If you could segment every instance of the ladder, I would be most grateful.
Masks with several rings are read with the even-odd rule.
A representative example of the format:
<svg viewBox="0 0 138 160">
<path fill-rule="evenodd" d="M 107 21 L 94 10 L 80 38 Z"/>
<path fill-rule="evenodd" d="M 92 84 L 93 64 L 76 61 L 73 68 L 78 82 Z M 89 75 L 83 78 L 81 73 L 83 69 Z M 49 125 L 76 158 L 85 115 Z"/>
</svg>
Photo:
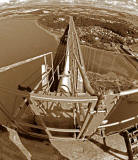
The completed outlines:
<svg viewBox="0 0 138 160">
<path fill-rule="evenodd" d="M 131 127 L 129 128 L 124 131 L 123 131 L 120 133 L 123 137 L 125 141 L 126 146 L 128 154 L 129 160 L 136 160 L 138 157 L 138 127 L 137 125 L 133 127 Z"/>
</svg>

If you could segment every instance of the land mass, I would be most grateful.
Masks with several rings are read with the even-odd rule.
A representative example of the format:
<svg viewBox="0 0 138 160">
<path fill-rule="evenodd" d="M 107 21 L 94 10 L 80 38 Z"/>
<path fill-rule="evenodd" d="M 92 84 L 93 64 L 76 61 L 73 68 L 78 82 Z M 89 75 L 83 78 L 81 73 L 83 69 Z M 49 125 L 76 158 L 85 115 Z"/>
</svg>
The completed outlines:
<svg viewBox="0 0 138 160">
<path fill-rule="evenodd" d="M 82 44 L 88 47 L 91 47 L 95 49 L 95 57 L 94 62 L 90 61 L 90 65 L 96 66 L 98 62 L 100 54 L 102 55 L 100 60 L 104 59 L 106 65 L 109 69 L 108 63 L 111 59 L 106 55 L 110 54 L 104 50 L 112 52 L 109 52 L 115 54 L 116 52 L 116 47 L 117 47 L 123 44 L 128 45 L 132 47 L 137 51 L 138 41 L 138 21 L 136 16 L 132 16 L 126 13 L 121 13 L 113 11 L 109 11 L 104 9 L 98 9 L 90 7 L 70 7 L 66 6 L 58 7 L 50 7 L 44 7 L 34 11 L 18 14 L 19 18 L 20 17 L 31 19 L 35 18 L 40 26 L 45 29 L 57 36 L 59 40 L 63 33 L 68 23 L 69 17 L 71 14 L 74 18 L 74 19 L 78 34 Z M 96 160 L 100 159 L 103 160 L 128 159 L 124 141 L 122 137 L 118 135 L 114 135 L 107 138 L 107 146 L 104 145 L 102 138 L 96 135 L 89 141 L 51 141 L 54 148 L 51 146 L 49 142 L 45 141 L 40 142 L 36 140 L 28 139 L 21 137 L 22 144 L 26 147 L 32 156 L 32 159 L 67 159 L 64 157 L 75 160 L 85 160 L 83 159 L 89 160 L 91 159 Z M 8 128 L 8 132 L 1 132 L 0 141 L 1 146 L 3 146 L 2 151 L 2 159 L 10 159 L 12 156 L 15 159 L 25 159 L 28 157 L 23 154 L 24 147 L 18 151 L 22 153 L 17 154 L 17 149 L 11 141 L 11 132 Z M 115 107 L 119 109 L 117 109 L 113 117 L 109 117 L 109 122 L 110 120 L 114 121 L 117 115 L 123 118 L 121 113 L 125 114 L 124 110 L 130 115 L 129 111 L 131 111 L 131 114 L 137 114 L 136 112 L 137 102 L 124 99 L 123 103 L 121 103 L 121 107 Z M 133 74 L 138 74 L 135 68 L 129 65 L 129 68 L 125 68 L 126 62 L 120 58 L 113 69 L 119 72 L 123 72 L 127 77 L 132 76 L 134 79 Z M 111 73 L 107 75 L 113 79 L 114 77 L 115 81 L 119 76 L 122 83 L 123 88 L 125 81 L 130 80 L 121 76 Z M 98 78 L 106 80 L 107 74 L 100 76 L 102 75 L 97 74 L 93 76 L 93 72 L 89 73 L 90 78 Z M 16 134 L 12 132 L 12 138 L 14 142 L 18 147 L 19 141 L 16 141 Z M 94 68 L 95 73 L 99 70 L 101 74 L 104 71 L 99 68 Z M 133 84 L 129 81 L 125 87 L 129 88 Z M 126 69 L 120 71 L 121 66 Z M 103 81 L 98 84 L 103 86 Z M 8 13 L 4 13 L 8 16 L 12 14 Z M 94 58 L 85 56 L 91 60 Z M 112 88 L 114 82 L 110 84 Z M 101 69 L 105 69 L 103 65 Z M 7 152 L 11 155 L 7 156 Z M 130 107 L 130 101 L 131 103 L 131 110 Z M 116 66 L 119 64 L 120 62 L 120 66 Z M 7 150 L 7 146 L 10 148 Z M 92 83 L 95 79 L 91 81 Z M 104 83 L 104 84 L 106 88 L 106 84 Z M 57 150 L 60 152 L 58 154 Z M 61 156 L 64 155 L 65 157 Z"/>
<path fill-rule="evenodd" d="M 138 23 L 137 16 L 133 15 L 133 20 L 130 15 L 126 13 L 120 13 L 116 11 L 111 11 L 102 9 L 98 9 L 90 7 L 82 7 L 78 6 L 80 7 L 62 7 L 58 8 L 57 7 L 55 11 L 48 9 L 47 10 L 42 12 L 46 13 L 38 19 L 38 23 L 43 27 L 52 32 L 60 37 L 63 33 L 69 21 L 69 16 L 73 16 L 75 24 L 80 40 L 81 44 L 101 49 L 114 51 L 116 50 L 116 46 L 123 44 L 124 45 L 129 45 L 138 44 Z"/>
</svg>

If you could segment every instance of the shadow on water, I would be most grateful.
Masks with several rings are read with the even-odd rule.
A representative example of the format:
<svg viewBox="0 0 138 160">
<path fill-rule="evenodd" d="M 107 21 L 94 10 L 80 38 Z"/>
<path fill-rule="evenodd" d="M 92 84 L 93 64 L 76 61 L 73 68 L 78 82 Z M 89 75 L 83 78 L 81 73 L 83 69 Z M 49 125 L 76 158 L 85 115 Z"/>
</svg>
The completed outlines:
<svg viewBox="0 0 138 160">
<path fill-rule="evenodd" d="M 37 60 L 36 62 L 32 62 L 32 63 L 21 66 L 18 67 L 0 74 L 1 75 L 0 82 L 0 101 L 4 106 L 6 110 L 7 110 L 9 114 L 14 116 L 15 113 L 17 109 L 23 101 L 24 100 L 23 97 L 25 96 L 18 95 L 17 96 L 16 91 L 19 91 L 18 89 L 18 85 L 20 85 L 26 87 L 30 87 L 32 90 L 34 87 L 38 82 L 41 78 L 41 64 L 44 62 L 41 60 Z M 0 122 L 3 123 L 3 115 L 0 111 L 1 118 L 0 116 Z M 20 90 L 20 93 L 27 93 L 23 91 L 24 92 L 22 92 Z"/>
<path fill-rule="evenodd" d="M 54 37 L 49 34 L 43 30 L 41 29 L 36 25 L 34 20 L 19 19 L 13 18 L 6 20 L 4 20 L 0 21 L 0 33 L 2 38 L 0 40 L 1 45 L 0 58 L 0 67 L 6 66 L 32 57 L 52 51 L 54 52 L 57 46 L 57 43 Z M 40 79 L 41 77 L 41 64 L 45 63 L 40 59 L 29 63 L 25 64 L 2 73 L 0 73 L 0 100 L 4 105 L 10 114 L 13 115 L 17 108 L 22 103 L 23 99 L 23 97 L 14 95 L 15 94 L 5 92 L 2 88 L 12 89 L 13 90 L 17 90 L 18 86 L 19 85 L 33 89 L 34 87 Z M 2 113 L 0 111 L 0 122 L 4 123 L 3 122 L 4 117 Z M 48 64 L 49 63 L 49 59 L 47 59 Z M 8 48 L 7 46 L 8 43 Z"/>
<path fill-rule="evenodd" d="M 17 132 L 14 130 L 9 128 L 5 128 L 1 126 L 0 129 L 0 160 L 8 160 L 12 159 L 17 160 L 26 160 L 24 159 L 31 160 L 43 160 L 47 159 L 52 160 L 58 159 L 63 160 L 67 160 L 67 158 L 63 156 L 53 147 L 49 141 L 45 141 L 25 136 L 19 136 Z"/>
<path fill-rule="evenodd" d="M 5 20 L 0 22 L 0 32 L 3 38 L 0 40 L 1 44 L 1 67 L 18 62 L 19 61 L 45 53 L 51 51 L 55 51 L 57 43 L 53 37 L 42 30 L 36 26 L 35 27 L 34 21 L 19 20 L 10 19 L 12 20 Z M 18 134 L 16 131 L 9 128 L 0 127 L 0 160 L 11 160 L 9 159 L 18 160 L 32 159 L 35 160 L 43 160 L 47 159 L 52 160 L 58 159 L 63 160 L 68 160 L 64 157 L 48 142 L 40 141 L 36 139 L 33 139 L 20 136 Z M 13 90 L 17 90 L 19 84 L 26 87 L 29 86 L 32 90 L 41 77 L 41 64 L 44 62 L 41 60 L 35 60 L 37 61 L 16 68 L 5 72 L 1 73 L 0 84 L 1 90 L 0 95 L 0 100 L 4 105 L 10 114 L 13 115 L 13 114 L 19 106 L 23 100 L 22 96 L 20 97 L 13 94 L 8 94 L 1 89 L 3 88 L 11 89 Z M 5 118 L 0 111 L 0 123 L 3 123 Z M 8 43 L 8 48 L 7 46 Z M 48 62 L 49 64 L 49 59 Z"/>
<path fill-rule="evenodd" d="M 127 156 L 127 153 L 113 148 L 108 146 L 106 146 L 103 144 L 99 142 L 94 139 L 91 139 L 89 140 L 100 148 L 105 152 L 119 159 L 120 160 L 126 160 L 122 158 L 115 154 L 121 154 L 119 155 Z"/>
</svg>

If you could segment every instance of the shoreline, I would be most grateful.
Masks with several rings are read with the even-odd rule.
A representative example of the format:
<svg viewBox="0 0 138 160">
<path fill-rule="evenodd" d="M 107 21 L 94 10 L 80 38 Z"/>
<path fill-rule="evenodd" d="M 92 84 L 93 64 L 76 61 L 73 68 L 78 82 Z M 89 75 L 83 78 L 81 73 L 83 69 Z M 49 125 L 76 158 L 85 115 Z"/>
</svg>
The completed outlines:
<svg viewBox="0 0 138 160">
<path fill-rule="evenodd" d="M 47 33 L 46 37 L 48 37 L 48 35 L 49 35 L 54 38 L 53 41 L 55 38 L 56 42 L 54 42 L 58 44 L 59 38 L 59 36 L 51 32 L 47 29 L 45 28 L 47 27 L 43 27 L 43 26 L 39 24 L 37 19 L 33 19 L 35 20 L 32 20 L 33 24 L 39 29 L 42 31 L 46 31 L 45 32 L 46 33 Z M 98 49 L 93 48 L 95 53 L 96 53 L 95 51 L 97 50 L 97 54 L 100 50 L 101 49 Z M 86 47 L 90 49 L 92 48 L 84 45 L 82 46 L 84 47 Z M 44 34 L 44 32 L 43 32 L 42 34 Z M 87 51 L 88 51 L 88 50 L 87 49 Z M 88 57 L 89 57 L 89 56 L 88 55 Z M 89 64 L 90 64 L 90 63 L 89 62 Z"/>
<path fill-rule="evenodd" d="M 38 20 L 33 20 L 35 21 L 35 25 L 39 28 L 44 31 L 48 34 L 52 36 L 53 36 L 57 43 L 58 44 L 60 40 L 58 36 L 55 34 L 51 32 L 47 29 L 43 27 L 41 27 L 43 26 L 38 23 Z"/>
</svg>

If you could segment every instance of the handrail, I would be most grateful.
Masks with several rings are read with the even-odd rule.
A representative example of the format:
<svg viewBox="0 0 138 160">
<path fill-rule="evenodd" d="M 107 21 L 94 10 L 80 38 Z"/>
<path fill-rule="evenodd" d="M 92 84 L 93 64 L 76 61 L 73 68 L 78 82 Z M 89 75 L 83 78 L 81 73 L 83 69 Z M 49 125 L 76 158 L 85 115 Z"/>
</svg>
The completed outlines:
<svg viewBox="0 0 138 160">
<path fill-rule="evenodd" d="M 47 101 L 58 102 L 66 102 L 71 103 L 69 102 L 76 103 L 83 103 L 87 102 L 86 103 L 94 101 L 96 101 L 99 99 L 95 96 L 91 97 L 90 96 L 84 97 L 86 96 L 80 97 L 73 97 L 59 96 L 55 96 L 49 95 L 51 96 L 39 94 L 30 93 L 30 98 L 37 100 Z"/>
<path fill-rule="evenodd" d="M 50 131 L 59 132 L 68 132 L 72 133 L 75 132 L 73 133 L 78 132 L 79 134 L 80 130 L 78 129 L 73 129 L 59 128 L 54 128 L 48 127 L 46 128 Z M 17 121 L 18 124 L 24 126 L 34 128 L 43 130 L 43 127 L 39 125 L 36 125 L 24 122 L 19 121 L 18 123 Z"/>
<path fill-rule="evenodd" d="M 1 92 L 2 90 L 8 93 L 11 93 L 17 95 L 28 97 L 31 95 L 27 93 L 22 93 L 21 91 L 19 92 L 18 90 L 14 90 L 10 88 L 1 87 L 0 85 Z M 122 96 L 133 94 L 138 93 L 138 88 L 130 90 L 119 92 L 121 93 L 111 94 L 110 95 L 113 96 L 119 96 L 117 97 Z M 110 94 L 106 95 L 103 96 L 110 96 L 108 95 Z M 97 97 L 96 95 L 95 97 Z"/>
<path fill-rule="evenodd" d="M 134 88 L 136 89 L 125 90 L 127 91 L 121 91 L 120 93 L 114 94 L 118 96 L 123 96 L 133 94 L 138 93 L 138 88 Z"/>
<path fill-rule="evenodd" d="M 108 124 L 99 126 L 98 129 L 111 127 L 114 126 L 115 126 L 129 122 L 138 118 L 138 114 L 137 116 L 126 119 L 121 121 Z"/>
<path fill-rule="evenodd" d="M 53 53 L 51 52 L 47 52 L 49 53 L 42 54 L 42 55 L 31 58 L 30 58 L 26 60 L 21 61 L 10 65 L 6 66 L 0 68 L 0 72 L 4 72 L 8 70 L 19 66 L 30 62 L 38 59 L 48 55 Z"/>
</svg>

